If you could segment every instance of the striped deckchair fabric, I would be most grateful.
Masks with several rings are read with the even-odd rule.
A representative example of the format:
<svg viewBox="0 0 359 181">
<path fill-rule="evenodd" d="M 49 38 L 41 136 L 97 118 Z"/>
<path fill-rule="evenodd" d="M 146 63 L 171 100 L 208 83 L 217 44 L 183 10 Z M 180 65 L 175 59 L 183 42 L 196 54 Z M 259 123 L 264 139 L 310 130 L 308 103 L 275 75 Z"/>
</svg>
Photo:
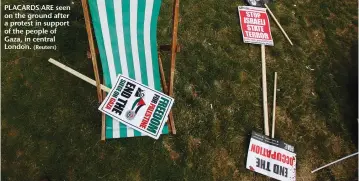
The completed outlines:
<svg viewBox="0 0 359 181">
<path fill-rule="evenodd" d="M 160 76 L 159 71 L 157 45 L 156 37 L 157 25 L 157 21 L 161 4 L 161 0 L 88 0 L 92 23 L 100 56 L 102 67 L 104 80 L 104 84 L 111 88 L 115 82 L 118 74 L 122 74 L 157 90 L 161 91 Z M 105 122 L 106 139 L 131 137 L 138 136 L 142 136 L 141 133 L 115 120 L 106 115 Z M 168 134 L 168 127 L 166 123 L 163 129 L 162 134 Z"/>
</svg>

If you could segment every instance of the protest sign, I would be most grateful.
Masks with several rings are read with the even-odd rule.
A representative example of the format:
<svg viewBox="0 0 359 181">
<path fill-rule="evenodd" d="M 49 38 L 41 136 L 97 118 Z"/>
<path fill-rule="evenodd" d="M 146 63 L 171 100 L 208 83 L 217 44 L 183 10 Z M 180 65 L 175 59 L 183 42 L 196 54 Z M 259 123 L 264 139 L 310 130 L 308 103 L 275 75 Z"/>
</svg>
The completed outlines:
<svg viewBox="0 0 359 181">
<path fill-rule="evenodd" d="M 112 88 L 106 98 L 100 106 L 99 110 L 124 124 L 153 138 L 158 139 L 160 135 L 174 101 L 172 98 L 158 91 L 152 89 L 129 78 L 119 75 L 116 84 Z"/>
<path fill-rule="evenodd" d="M 260 44 L 273 46 L 274 45 L 273 40 L 271 34 L 270 26 L 268 16 L 265 8 L 261 8 L 248 6 L 239 6 L 238 8 L 241 28 L 242 30 L 243 39 L 244 43 Z"/>
<path fill-rule="evenodd" d="M 296 155 L 294 152 L 294 147 L 279 140 L 273 139 L 261 134 L 254 132 L 252 132 L 248 153 L 247 159 L 246 168 L 259 173 L 279 180 L 286 181 L 296 181 Z"/>
</svg>

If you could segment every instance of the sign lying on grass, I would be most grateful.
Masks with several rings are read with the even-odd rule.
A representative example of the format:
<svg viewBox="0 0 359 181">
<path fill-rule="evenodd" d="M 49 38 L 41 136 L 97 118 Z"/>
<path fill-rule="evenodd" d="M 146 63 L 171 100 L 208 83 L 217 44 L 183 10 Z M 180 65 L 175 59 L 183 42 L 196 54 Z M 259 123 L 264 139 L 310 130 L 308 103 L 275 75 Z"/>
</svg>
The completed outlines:
<svg viewBox="0 0 359 181">
<path fill-rule="evenodd" d="M 254 132 L 252 132 L 248 153 L 247 159 L 246 168 L 259 173 L 279 180 L 286 181 L 292 181 L 296 180 L 296 155 L 294 152 L 294 147 L 279 140 L 273 139 L 261 134 Z"/>
<path fill-rule="evenodd" d="M 238 8 L 241 28 L 242 30 L 243 39 L 244 43 L 261 44 L 273 46 L 274 45 L 273 40 L 271 34 L 270 26 L 268 16 L 265 8 L 261 8 L 248 6 L 239 6 Z"/>
<path fill-rule="evenodd" d="M 119 75 L 117 81 L 99 108 L 99 110 L 124 124 L 145 134 L 153 138 L 158 139 L 160 135 L 174 101 L 172 98 L 158 91 L 152 89 L 129 78 Z"/>
</svg>

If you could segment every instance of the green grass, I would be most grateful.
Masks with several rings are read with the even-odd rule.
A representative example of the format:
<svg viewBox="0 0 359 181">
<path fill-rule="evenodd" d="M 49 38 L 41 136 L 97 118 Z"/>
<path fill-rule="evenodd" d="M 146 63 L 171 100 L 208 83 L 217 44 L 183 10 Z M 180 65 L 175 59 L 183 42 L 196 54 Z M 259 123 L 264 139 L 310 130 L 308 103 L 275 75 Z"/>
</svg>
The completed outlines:
<svg viewBox="0 0 359 181">
<path fill-rule="evenodd" d="M 76 1 L 72 8 L 71 27 L 58 29 L 58 51 L 21 51 L 9 50 L 3 51 L 1 60 L 2 116 L 1 121 L 2 143 L 1 180 L 36 180 L 45 175 L 54 180 L 236 180 L 270 180 L 245 168 L 247 150 L 251 131 L 263 132 L 260 49 L 258 45 L 243 44 L 236 7 L 244 2 L 207 0 L 188 1 L 182 0 L 180 7 L 179 42 L 181 47 L 176 66 L 174 115 L 178 134 L 174 136 L 163 136 L 157 141 L 148 137 L 110 140 L 105 143 L 100 142 L 101 125 L 95 88 L 50 64 L 47 59 L 52 57 L 93 78 L 91 62 L 86 56 L 88 45 L 80 1 Z M 313 174 L 309 171 L 357 151 L 357 62 L 358 46 L 357 2 L 353 0 L 343 1 L 302 1 L 287 0 L 274 2 L 270 7 L 294 43 L 291 47 L 272 20 L 271 24 L 275 47 L 266 47 L 267 63 L 268 97 L 270 109 L 272 102 L 274 70 L 278 73 L 277 112 L 276 137 L 294 145 L 297 153 L 297 180 L 357 180 L 358 166 L 357 158 L 352 158 Z M 171 35 L 171 1 L 164 1 L 160 15 L 158 30 L 158 44 L 169 44 Z M 169 52 L 162 52 L 165 67 L 169 67 Z M 17 0 L 9 0 L 2 3 L 23 3 Z M 42 3 L 58 3 L 50 0 L 38 0 Z"/>
</svg>

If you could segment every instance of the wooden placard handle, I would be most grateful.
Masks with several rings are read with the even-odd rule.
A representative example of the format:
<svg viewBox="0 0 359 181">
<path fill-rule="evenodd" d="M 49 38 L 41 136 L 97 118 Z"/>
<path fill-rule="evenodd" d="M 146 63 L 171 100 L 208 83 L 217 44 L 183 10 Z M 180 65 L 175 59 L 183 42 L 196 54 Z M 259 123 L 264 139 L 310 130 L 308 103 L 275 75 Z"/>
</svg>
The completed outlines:
<svg viewBox="0 0 359 181">
<path fill-rule="evenodd" d="M 282 32 L 291 45 L 293 46 L 293 43 L 292 42 L 285 31 L 280 24 L 277 19 L 269 8 L 266 4 L 264 4 L 266 8 L 270 14 L 271 16 L 279 27 Z"/>
<path fill-rule="evenodd" d="M 261 47 L 261 53 L 262 71 L 262 87 L 263 99 L 263 103 L 264 121 L 265 135 L 268 136 L 269 136 L 269 130 L 268 115 L 267 98 L 267 88 L 266 71 L 265 54 L 265 45 L 262 44 Z"/>
</svg>

